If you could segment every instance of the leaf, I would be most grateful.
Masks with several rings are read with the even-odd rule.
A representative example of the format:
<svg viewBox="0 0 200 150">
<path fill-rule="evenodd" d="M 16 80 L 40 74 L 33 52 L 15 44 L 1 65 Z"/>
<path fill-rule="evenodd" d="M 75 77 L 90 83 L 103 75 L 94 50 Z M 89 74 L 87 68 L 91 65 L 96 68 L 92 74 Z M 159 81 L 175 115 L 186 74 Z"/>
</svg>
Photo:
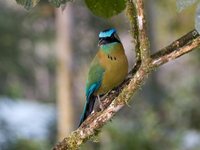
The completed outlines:
<svg viewBox="0 0 200 150">
<path fill-rule="evenodd" d="M 195 27 L 199 34 L 200 32 L 200 4 L 198 4 L 198 6 L 196 10 L 195 21 Z"/>
<path fill-rule="evenodd" d="M 120 13 L 121 12 L 125 9 L 125 0 L 85 0 L 85 2 L 87 6 L 92 12 L 94 14 L 97 16 L 99 16 L 105 18 L 109 18 Z"/>
<path fill-rule="evenodd" d="M 178 12 L 182 12 L 181 11 L 195 3 L 197 0 L 177 0 L 176 3 L 177 8 Z"/>
<path fill-rule="evenodd" d="M 72 0 L 49 0 L 49 1 L 52 5 L 56 7 L 60 7 L 61 5 L 65 4 L 70 1 L 74 1 Z"/>
<path fill-rule="evenodd" d="M 21 5 L 26 9 L 29 10 L 37 5 L 40 0 L 16 0 L 17 3 Z"/>
</svg>

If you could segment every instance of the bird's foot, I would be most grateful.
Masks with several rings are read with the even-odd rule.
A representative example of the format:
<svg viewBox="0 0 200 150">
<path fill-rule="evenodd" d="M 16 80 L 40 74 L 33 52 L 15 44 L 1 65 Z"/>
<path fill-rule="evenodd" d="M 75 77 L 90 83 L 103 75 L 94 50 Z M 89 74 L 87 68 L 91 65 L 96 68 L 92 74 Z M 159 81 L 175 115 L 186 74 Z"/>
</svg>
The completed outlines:
<svg viewBox="0 0 200 150">
<path fill-rule="evenodd" d="M 104 109 L 105 109 L 102 102 L 101 101 L 99 94 L 97 97 L 99 104 L 99 106 L 102 112 Z M 103 98 L 105 96 L 104 94 Z"/>
<path fill-rule="evenodd" d="M 106 98 L 106 96 L 109 96 L 107 95 L 111 92 L 110 91 L 108 92 L 101 97 L 102 100 Z"/>
</svg>

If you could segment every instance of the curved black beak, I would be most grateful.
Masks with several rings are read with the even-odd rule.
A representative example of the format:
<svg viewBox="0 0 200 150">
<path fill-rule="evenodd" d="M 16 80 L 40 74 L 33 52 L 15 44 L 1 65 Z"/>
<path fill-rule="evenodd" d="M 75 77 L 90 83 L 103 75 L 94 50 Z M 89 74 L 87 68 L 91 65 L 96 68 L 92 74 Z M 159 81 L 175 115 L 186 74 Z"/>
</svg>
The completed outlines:
<svg viewBox="0 0 200 150">
<path fill-rule="evenodd" d="M 101 46 L 104 42 L 103 38 L 99 38 L 98 46 Z"/>
</svg>

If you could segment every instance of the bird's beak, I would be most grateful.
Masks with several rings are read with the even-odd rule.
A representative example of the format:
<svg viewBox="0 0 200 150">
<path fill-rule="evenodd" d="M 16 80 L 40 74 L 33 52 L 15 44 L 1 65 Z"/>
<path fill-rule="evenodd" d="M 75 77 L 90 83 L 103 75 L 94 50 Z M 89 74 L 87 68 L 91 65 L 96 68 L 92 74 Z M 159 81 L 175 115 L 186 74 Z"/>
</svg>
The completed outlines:
<svg viewBox="0 0 200 150">
<path fill-rule="evenodd" d="M 98 46 L 100 47 L 102 45 L 103 41 L 103 39 L 99 39 Z"/>
</svg>

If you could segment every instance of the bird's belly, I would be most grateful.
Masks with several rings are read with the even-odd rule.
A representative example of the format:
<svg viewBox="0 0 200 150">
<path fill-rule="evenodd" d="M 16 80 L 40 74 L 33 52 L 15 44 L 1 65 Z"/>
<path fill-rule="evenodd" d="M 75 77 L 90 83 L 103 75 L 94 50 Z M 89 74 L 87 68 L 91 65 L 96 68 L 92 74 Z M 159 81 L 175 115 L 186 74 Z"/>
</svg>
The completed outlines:
<svg viewBox="0 0 200 150">
<path fill-rule="evenodd" d="M 108 61 L 106 65 L 106 71 L 104 73 L 102 83 L 100 87 L 96 93 L 97 94 L 104 94 L 108 92 L 114 88 L 116 87 L 123 82 L 128 72 L 128 66 L 126 57 L 122 57 L 121 59 L 115 60 L 108 60 Z"/>
</svg>

